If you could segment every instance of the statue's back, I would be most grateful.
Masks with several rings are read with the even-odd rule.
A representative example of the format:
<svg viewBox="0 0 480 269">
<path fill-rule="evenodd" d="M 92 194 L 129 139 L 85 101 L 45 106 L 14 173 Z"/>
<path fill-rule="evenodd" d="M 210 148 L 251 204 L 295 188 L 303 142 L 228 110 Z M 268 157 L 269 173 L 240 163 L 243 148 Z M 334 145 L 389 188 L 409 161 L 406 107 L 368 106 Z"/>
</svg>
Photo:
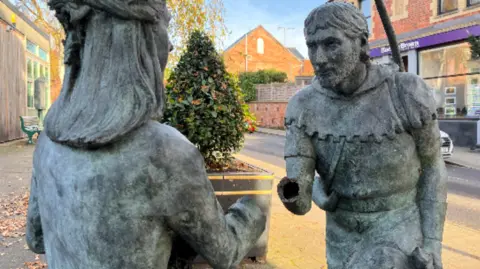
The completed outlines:
<svg viewBox="0 0 480 269">
<path fill-rule="evenodd" d="M 46 251 L 49 255 L 48 263 L 53 268 L 164 268 L 169 259 L 171 246 L 171 233 L 165 224 L 164 216 L 174 214 L 170 205 L 174 201 L 168 197 L 170 183 L 168 175 L 173 158 L 179 158 L 176 163 L 183 163 L 182 158 L 194 158 L 200 156 L 187 154 L 194 152 L 194 146 L 175 130 L 165 125 L 151 122 L 127 137 L 122 142 L 96 150 L 84 150 L 72 148 L 55 143 L 45 136 L 40 137 L 34 158 L 36 185 L 38 189 L 40 210 Z M 166 197 L 161 201 L 156 199 Z"/>
</svg>

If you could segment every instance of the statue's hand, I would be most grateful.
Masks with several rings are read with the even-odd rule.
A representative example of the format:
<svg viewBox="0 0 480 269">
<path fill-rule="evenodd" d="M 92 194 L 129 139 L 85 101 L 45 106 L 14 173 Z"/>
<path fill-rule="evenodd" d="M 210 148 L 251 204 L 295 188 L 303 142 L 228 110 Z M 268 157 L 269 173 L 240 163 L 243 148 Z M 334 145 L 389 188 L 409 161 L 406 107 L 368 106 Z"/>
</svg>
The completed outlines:
<svg viewBox="0 0 480 269">
<path fill-rule="evenodd" d="M 329 195 L 327 195 L 327 191 L 324 182 L 317 175 L 314 180 L 313 187 L 312 198 L 315 204 L 322 209 L 326 211 L 332 212 L 335 211 L 338 201 L 338 196 L 336 192 L 334 191 Z"/>
<path fill-rule="evenodd" d="M 412 260 L 415 269 L 443 269 L 441 258 L 441 251 L 442 245 L 440 240 L 425 239 L 423 248 L 418 247 L 413 251 L 412 256 Z"/>
<path fill-rule="evenodd" d="M 438 240 L 432 239 L 424 239 L 424 245 L 423 249 L 428 253 L 432 255 L 433 261 L 433 265 L 434 269 L 443 269 L 442 261 L 441 256 L 442 246 L 442 242 Z"/>
</svg>

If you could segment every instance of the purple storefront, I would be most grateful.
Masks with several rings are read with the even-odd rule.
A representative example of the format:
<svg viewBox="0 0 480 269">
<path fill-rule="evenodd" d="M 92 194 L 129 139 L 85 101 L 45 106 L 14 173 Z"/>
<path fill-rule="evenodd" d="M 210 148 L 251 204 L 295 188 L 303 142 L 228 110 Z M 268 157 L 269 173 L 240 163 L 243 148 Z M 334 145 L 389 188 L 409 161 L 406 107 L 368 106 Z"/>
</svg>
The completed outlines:
<svg viewBox="0 0 480 269">
<path fill-rule="evenodd" d="M 423 78 L 433 91 L 437 105 L 437 110 L 440 120 L 440 128 L 451 136 L 457 146 L 470 147 L 480 144 L 480 60 L 471 60 L 470 46 L 466 39 L 471 35 L 480 37 L 480 13 L 461 20 L 462 25 L 469 25 L 462 27 L 452 27 L 452 22 L 447 25 L 437 25 L 428 29 L 423 29 L 410 33 L 398 35 L 399 46 L 404 64 L 408 72 L 416 74 Z M 370 55 L 375 63 L 384 63 L 391 60 L 391 52 L 385 40 L 371 43 Z"/>
</svg>

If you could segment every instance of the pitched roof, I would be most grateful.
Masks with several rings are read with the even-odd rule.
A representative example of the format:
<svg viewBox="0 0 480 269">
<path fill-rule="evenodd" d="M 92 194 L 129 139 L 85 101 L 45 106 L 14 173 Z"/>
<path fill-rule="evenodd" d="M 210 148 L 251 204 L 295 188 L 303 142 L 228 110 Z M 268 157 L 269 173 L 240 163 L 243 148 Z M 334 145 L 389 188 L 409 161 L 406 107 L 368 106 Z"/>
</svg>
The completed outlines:
<svg viewBox="0 0 480 269">
<path fill-rule="evenodd" d="M 261 28 L 262 29 L 277 43 L 287 51 L 291 53 L 294 57 L 301 61 L 305 59 L 299 51 L 295 48 L 287 48 L 277 39 L 261 25 L 260 25 L 243 35 L 223 51 L 223 53 L 225 53 L 236 45 L 240 42 L 245 39 L 245 37 L 254 31 Z"/>
<path fill-rule="evenodd" d="M 295 57 L 296 57 L 300 60 L 305 60 L 304 56 L 294 47 L 289 47 L 291 48 L 287 48 L 291 53 L 295 55 Z"/>
<path fill-rule="evenodd" d="M 251 30 L 245 34 L 244 34 L 234 42 L 228 47 L 223 51 L 225 52 L 232 48 L 237 44 L 244 39 L 246 35 L 248 35 L 252 32 L 262 26 L 257 26 L 257 27 Z"/>
</svg>

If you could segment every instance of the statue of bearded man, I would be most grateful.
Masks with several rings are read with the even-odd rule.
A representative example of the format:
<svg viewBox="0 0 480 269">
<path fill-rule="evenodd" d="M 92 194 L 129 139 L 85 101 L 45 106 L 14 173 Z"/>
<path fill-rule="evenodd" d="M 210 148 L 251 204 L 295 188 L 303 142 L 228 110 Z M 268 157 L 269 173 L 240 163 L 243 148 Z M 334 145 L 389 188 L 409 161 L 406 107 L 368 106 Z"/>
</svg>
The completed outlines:
<svg viewBox="0 0 480 269">
<path fill-rule="evenodd" d="M 348 3 L 331 2 L 314 9 L 305 20 L 305 33 L 310 59 L 315 69 L 316 77 L 311 85 L 300 91 L 289 101 L 285 122 L 287 129 L 285 152 L 287 177 L 280 182 L 278 187 L 279 195 L 287 209 L 296 214 L 303 215 L 310 210 L 312 201 L 326 211 L 327 225 L 326 229 L 327 261 L 329 269 L 442 269 L 441 246 L 446 209 L 446 168 L 440 153 L 440 136 L 432 92 L 422 79 L 412 74 L 398 72 L 398 66 L 390 65 L 380 66 L 369 63 L 368 26 L 360 10 Z M 320 178 L 315 178 L 315 172 L 319 174 Z"/>
<path fill-rule="evenodd" d="M 195 146 L 176 130 L 151 119 L 161 117 L 164 99 L 163 73 L 167 62 L 170 45 L 167 33 L 169 17 L 164 0 L 51 0 L 49 4 L 66 30 L 65 55 L 66 73 L 60 96 L 50 109 L 45 120 L 45 131 L 40 135 L 33 158 L 33 171 L 27 221 L 27 243 L 34 253 L 45 253 L 50 269 L 98 268 L 108 269 L 135 268 L 167 268 L 174 238 L 179 237 L 214 267 L 228 269 L 237 265 L 254 245 L 264 230 L 266 218 L 251 198 L 243 198 L 231 207 L 225 215 L 215 196 L 211 183 L 207 179 L 203 158 Z"/>
</svg>

